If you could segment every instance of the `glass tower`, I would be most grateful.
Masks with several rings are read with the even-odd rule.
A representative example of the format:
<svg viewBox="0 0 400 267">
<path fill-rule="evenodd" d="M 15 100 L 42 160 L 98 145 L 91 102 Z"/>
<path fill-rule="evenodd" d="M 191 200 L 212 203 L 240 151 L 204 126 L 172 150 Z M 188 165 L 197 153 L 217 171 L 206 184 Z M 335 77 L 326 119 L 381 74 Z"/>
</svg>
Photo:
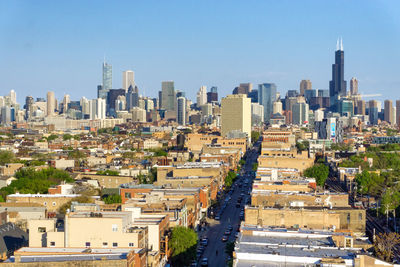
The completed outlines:
<svg viewBox="0 0 400 267">
<path fill-rule="evenodd" d="M 258 94 L 258 98 L 259 104 L 261 104 L 264 108 L 264 122 L 269 122 L 273 109 L 273 104 L 276 100 L 276 95 L 277 89 L 275 84 L 273 83 L 262 83 L 264 84 L 259 84 Z"/>
</svg>

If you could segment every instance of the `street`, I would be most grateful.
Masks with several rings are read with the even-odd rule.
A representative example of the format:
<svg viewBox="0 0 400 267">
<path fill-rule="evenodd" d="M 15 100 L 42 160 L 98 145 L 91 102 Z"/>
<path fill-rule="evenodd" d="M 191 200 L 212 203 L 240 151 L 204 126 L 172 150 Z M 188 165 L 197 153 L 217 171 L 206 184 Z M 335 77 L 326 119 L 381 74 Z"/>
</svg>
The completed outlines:
<svg viewBox="0 0 400 267">
<path fill-rule="evenodd" d="M 199 232 L 199 239 L 207 237 L 209 239 L 208 244 L 202 254 L 198 259 L 198 263 L 200 264 L 203 258 L 207 258 L 209 266 L 226 266 L 227 256 L 228 256 L 225 252 L 225 247 L 228 241 L 229 242 L 235 241 L 236 237 L 235 236 L 239 227 L 241 222 L 240 217 L 241 210 L 244 210 L 244 206 L 250 202 L 250 193 L 252 186 L 253 176 L 252 165 L 257 162 L 258 154 L 259 142 L 257 142 L 252 149 L 248 151 L 246 162 L 234 184 L 232 185 L 231 189 L 219 203 L 221 210 L 216 214 L 220 215 L 220 220 L 208 219 L 210 224 L 207 230 L 203 232 Z M 227 241 L 224 242 L 221 240 L 229 226 L 232 226 L 232 230 Z M 242 198 L 240 207 L 236 207 L 239 198 Z"/>
</svg>

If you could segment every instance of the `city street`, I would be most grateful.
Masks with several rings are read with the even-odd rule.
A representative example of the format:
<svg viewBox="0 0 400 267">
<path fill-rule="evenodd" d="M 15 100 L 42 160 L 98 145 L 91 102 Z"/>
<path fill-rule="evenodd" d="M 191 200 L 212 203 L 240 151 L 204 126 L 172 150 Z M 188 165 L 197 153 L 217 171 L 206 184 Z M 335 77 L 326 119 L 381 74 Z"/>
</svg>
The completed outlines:
<svg viewBox="0 0 400 267">
<path fill-rule="evenodd" d="M 236 240 L 235 236 L 240 225 L 240 213 L 246 204 L 246 200 L 250 201 L 250 197 L 249 193 L 251 189 L 253 177 L 252 174 L 252 165 L 257 162 L 259 142 L 257 142 L 253 148 L 248 151 L 246 163 L 231 189 L 231 192 L 227 193 L 224 198 L 221 199 L 220 207 L 226 206 L 220 213 L 220 220 L 207 219 L 210 223 L 210 224 L 207 230 L 203 232 L 199 232 L 200 239 L 207 237 L 209 241 L 202 255 L 197 259 L 200 265 L 202 258 L 208 258 L 208 266 L 226 266 L 227 255 L 225 252 L 225 247 L 227 242 Z M 233 229 L 230 234 L 228 241 L 223 241 L 221 240 L 230 225 Z M 242 198 L 240 207 L 235 207 L 240 197 Z"/>
</svg>

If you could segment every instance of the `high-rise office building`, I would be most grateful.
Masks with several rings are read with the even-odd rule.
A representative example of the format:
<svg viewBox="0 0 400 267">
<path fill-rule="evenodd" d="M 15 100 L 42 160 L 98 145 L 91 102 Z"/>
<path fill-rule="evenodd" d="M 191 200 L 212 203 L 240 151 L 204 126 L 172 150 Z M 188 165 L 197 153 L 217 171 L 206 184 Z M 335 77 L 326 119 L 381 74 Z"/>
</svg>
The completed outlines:
<svg viewBox="0 0 400 267">
<path fill-rule="evenodd" d="M 126 95 L 126 107 L 128 111 L 135 107 L 139 105 L 139 94 L 137 86 L 131 86 L 133 85 L 129 86 L 128 91 Z"/>
<path fill-rule="evenodd" d="M 70 96 L 69 94 L 65 94 L 63 99 L 62 106 L 62 113 L 65 113 L 63 114 L 67 113 L 68 109 L 68 104 L 72 101 L 70 100 Z"/>
<path fill-rule="evenodd" d="M 375 100 L 370 100 L 369 103 L 369 121 L 371 125 L 375 125 L 378 124 L 378 102 Z"/>
<path fill-rule="evenodd" d="M 177 121 L 179 125 L 185 125 L 186 123 L 186 98 L 184 97 L 178 97 L 177 100 Z"/>
<path fill-rule="evenodd" d="M 308 104 L 304 102 L 299 102 L 301 103 L 295 103 L 292 108 L 292 123 L 294 124 L 301 125 L 306 122 L 308 122 L 309 110 L 309 106 Z"/>
<path fill-rule="evenodd" d="M 10 105 L 13 105 L 17 104 L 16 92 L 13 90 L 11 90 L 9 94 L 10 101 Z"/>
<path fill-rule="evenodd" d="M 171 111 L 175 110 L 175 95 L 174 82 L 172 81 L 164 81 L 162 82 L 161 105 L 162 105 L 161 108 L 167 111 Z"/>
<path fill-rule="evenodd" d="M 197 102 L 195 103 L 197 103 L 197 107 L 201 107 L 203 105 L 207 103 L 207 90 L 206 86 L 201 86 L 198 92 L 197 93 L 196 98 Z"/>
<path fill-rule="evenodd" d="M 393 113 L 393 105 L 392 100 L 385 100 L 384 103 L 384 120 L 390 124 L 394 124 L 393 121 L 394 118 Z"/>
<path fill-rule="evenodd" d="M 365 115 L 366 113 L 366 105 L 365 100 L 358 100 L 357 103 L 356 110 L 356 114 L 359 115 Z"/>
<path fill-rule="evenodd" d="M 302 80 L 300 83 L 300 95 L 303 96 L 304 96 L 305 91 L 308 90 L 312 89 L 312 84 L 310 80 Z"/>
<path fill-rule="evenodd" d="M 89 118 L 90 114 L 89 100 L 85 97 L 82 97 L 80 101 L 80 104 L 82 112 L 82 116 L 84 119 Z"/>
<path fill-rule="evenodd" d="M 252 118 L 252 125 L 259 126 L 263 124 L 264 120 L 264 107 L 261 105 L 257 103 L 251 103 Z"/>
<path fill-rule="evenodd" d="M 231 132 L 239 132 L 247 134 L 248 140 L 251 136 L 251 100 L 246 95 L 241 94 L 237 95 L 229 95 L 221 99 L 221 136 L 227 136 Z"/>
<path fill-rule="evenodd" d="M 264 83 L 259 85 L 258 94 L 258 98 L 259 104 L 263 105 L 264 107 L 264 122 L 269 122 L 271 116 L 273 111 L 273 104 L 276 100 L 276 93 L 277 89 L 275 84 L 273 83 Z"/>
<path fill-rule="evenodd" d="M 125 90 L 123 89 L 110 89 L 107 95 L 107 113 L 108 111 L 109 115 L 114 116 L 115 114 L 115 101 L 117 100 L 118 96 L 125 96 Z"/>
<path fill-rule="evenodd" d="M 103 90 L 108 90 L 112 89 L 112 65 L 109 64 L 104 61 L 103 64 L 103 75 L 102 86 Z"/>
<path fill-rule="evenodd" d="M 133 107 L 132 110 L 132 121 L 135 122 L 146 122 L 146 110 L 143 109 L 139 107 Z"/>
<path fill-rule="evenodd" d="M 122 88 L 125 89 L 126 92 L 128 92 L 128 90 L 132 85 L 133 89 L 135 87 L 134 72 L 130 70 L 126 70 L 128 71 L 123 71 L 122 84 Z"/>
<path fill-rule="evenodd" d="M 339 40 L 337 41 L 337 45 L 335 53 L 335 62 L 332 66 L 332 79 L 329 84 L 330 96 L 334 101 L 331 100 L 331 105 L 333 108 L 336 104 L 336 100 L 340 96 L 346 96 L 346 82 L 344 79 L 344 56 L 343 43 L 341 38 L 339 42 Z"/>
<path fill-rule="evenodd" d="M 282 105 L 282 103 L 279 99 L 277 102 L 276 100 L 273 104 L 273 114 L 283 114 Z"/>
<path fill-rule="evenodd" d="M 355 77 L 352 77 L 351 81 L 350 79 L 350 94 L 353 95 L 357 95 L 358 93 L 358 81 Z"/>
<path fill-rule="evenodd" d="M 98 85 L 97 88 L 97 98 L 107 99 L 107 95 L 109 91 L 109 89 L 104 89 L 102 85 Z"/>
<path fill-rule="evenodd" d="M 47 92 L 47 116 L 51 116 L 54 115 L 56 103 L 55 98 L 54 92 L 50 91 L 51 92 Z"/>
<path fill-rule="evenodd" d="M 395 120 L 397 124 L 397 126 L 400 126 L 400 100 L 396 100 L 396 118 Z"/>
<path fill-rule="evenodd" d="M 353 101 L 349 99 L 340 99 L 339 104 L 339 109 L 338 111 L 342 117 L 343 116 L 348 115 L 349 117 L 353 116 L 354 112 L 354 108 Z"/>
<path fill-rule="evenodd" d="M 233 89 L 233 94 L 246 94 L 246 95 L 251 92 L 253 87 L 252 83 L 242 83 L 238 86 L 240 87 L 235 87 L 234 91 Z"/>
<path fill-rule="evenodd" d="M 106 100 L 101 98 L 97 98 L 99 99 L 94 99 L 89 101 L 90 117 L 91 120 L 100 119 L 105 119 L 106 117 Z"/>
<path fill-rule="evenodd" d="M 27 96 L 25 100 L 25 120 L 27 120 L 31 119 L 31 118 L 33 114 L 33 110 L 34 100 L 32 96 Z"/>
</svg>

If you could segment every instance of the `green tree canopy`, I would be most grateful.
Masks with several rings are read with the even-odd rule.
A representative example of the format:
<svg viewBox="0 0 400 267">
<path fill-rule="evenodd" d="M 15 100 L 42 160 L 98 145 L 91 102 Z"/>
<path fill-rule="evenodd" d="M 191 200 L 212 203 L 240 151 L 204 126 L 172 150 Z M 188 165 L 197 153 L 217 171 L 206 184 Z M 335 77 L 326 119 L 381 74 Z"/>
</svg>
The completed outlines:
<svg viewBox="0 0 400 267">
<path fill-rule="evenodd" d="M 115 176 L 119 176 L 119 172 L 114 170 L 103 170 L 101 171 L 97 171 L 96 174 L 99 175 L 106 175 Z"/>
<path fill-rule="evenodd" d="M 225 178 L 225 184 L 227 187 L 231 187 L 233 183 L 237 177 L 237 174 L 235 172 L 231 171 L 230 170 Z"/>
<path fill-rule="evenodd" d="M 8 163 L 10 163 L 14 161 L 15 160 L 15 156 L 13 152 L 9 151 L 0 151 L 0 165 L 2 166 Z"/>
<path fill-rule="evenodd" d="M 316 180 L 317 185 L 321 186 L 322 188 L 325 184 L 325 182 L 328 177 L 329 173 L 329 167 L 323 164 L 315 164 L 315 165 L 309 168 L 304 171 L 304 176 L 309 177 L 315 178 Z"/>
<path fill-rule="evenodd" d="M 107 195 L 107 196 L 103 198 L 103 200 L 105 203 L 106 204 L 110 204 L 121 203 L 122 201 L 121 195 L 117 194 L 113 194 L 111 195 Z"/>
<path fill-rule="evenodd" d="M 172 266 L 188 266 L 193 259 L 195 259 L 196 254 L 197 238 L 197 234 L 193 229 L 181 226 L 177 226 L 172 229 L 172 233 L 169 245 L 172 251 L 172 256 L 171 260 L 172 262 Z"/>
</svg>

